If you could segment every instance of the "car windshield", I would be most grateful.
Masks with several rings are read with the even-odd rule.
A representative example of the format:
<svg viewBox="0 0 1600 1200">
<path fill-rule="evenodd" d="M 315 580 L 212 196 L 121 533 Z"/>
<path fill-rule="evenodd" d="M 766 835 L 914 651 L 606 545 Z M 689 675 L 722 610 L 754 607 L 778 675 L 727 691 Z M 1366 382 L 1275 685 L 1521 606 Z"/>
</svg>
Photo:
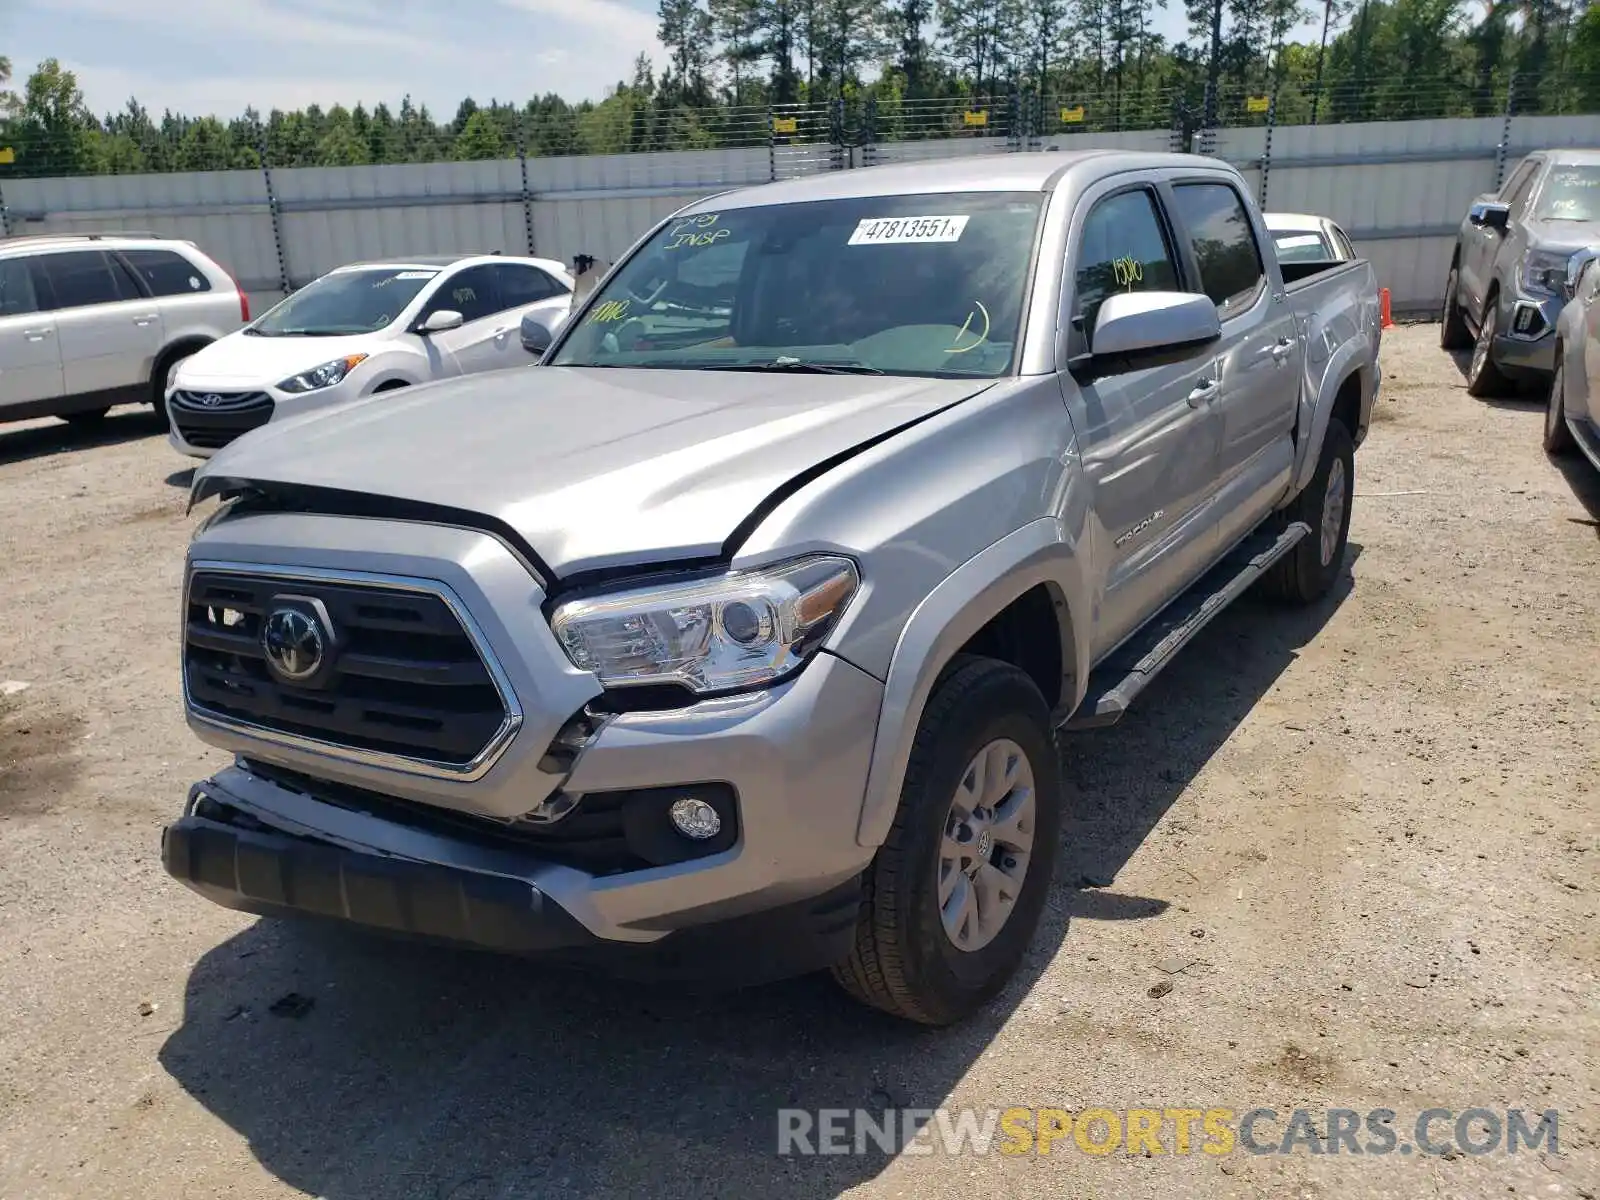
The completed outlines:
<svg viewBox="0 0 1600 1200">
<path fill-rule="evenodd" d="M 1576 221 L 1600 221 L 1600 165 L 1588 166 L 1557 166 L 1541 191 L 1536 215 L 1542 219 Z"/>
<path fill-rule="evenodd" d="M 1042 202 L 1039 194 L 990 192 L 857 198 L 776 205 L 700 214 L 669 222 L 610 278 L 551 360 L 553 365 L 690 369 L 832 371 L 958 377 L 995 377 L 1011 369 Z"/>
<path fill-rule="evenodd" d="M 1277 256 L 1280 262 L 1324 262 L 1334 260 L 1337 256 L 1325 237 L 1321 233 L 1297 231 L 1293 232 L 1286 231 L 1273 234 Z"/>
<path fill-rule="evenodd" d="M 331 336 L 375 332 L 391 324 L 438 271 L 392 267 L 334 272 L 317 280 L 285 299 L 244 330 L 253 336 Z"/>
</svg>

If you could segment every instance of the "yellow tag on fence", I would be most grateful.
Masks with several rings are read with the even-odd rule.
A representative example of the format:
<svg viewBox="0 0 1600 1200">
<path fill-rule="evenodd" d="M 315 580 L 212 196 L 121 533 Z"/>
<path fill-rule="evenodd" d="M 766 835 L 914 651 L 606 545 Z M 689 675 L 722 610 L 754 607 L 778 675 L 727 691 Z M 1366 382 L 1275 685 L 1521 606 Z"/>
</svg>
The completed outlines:
<svg viewBox="0 0 1600 1200">
<path fill-rule="evenodd" d="M 798 119 L 791 117 L 779 117 L 773 119 L 773 133 L 778 134 L 795 134 L 798 130 Z"/>
<path fill-rule="evenodd" d="M 8 165 L 14 163 L 15 159 L 15 154 L 13 148 L 9 147 L 0 147 L 0 165 Z"/>
<path fill-rule="evenodd" d="M 1085 119 L 1085 107 L 1080 105 L 1075 107 L 1060 109 L 1060 120 L 1064 123 L 1082 123 Z"/>
<path fill-rule="evenodd" d="M 983 127 L 987 125 L 988 116 L 987 112 L 977 111 L 968 111 L 964 113 L 964 122 L 966 126 L 973 127 Z"/>
<path fill-rule="evenodd" d="M 1250 113 L 1264 113 L 1269 111 L 1270 105 L 1270 100 L 1268 96 L 1248 96 L 1246 100 L 1246 111 Z"/>
</svg>

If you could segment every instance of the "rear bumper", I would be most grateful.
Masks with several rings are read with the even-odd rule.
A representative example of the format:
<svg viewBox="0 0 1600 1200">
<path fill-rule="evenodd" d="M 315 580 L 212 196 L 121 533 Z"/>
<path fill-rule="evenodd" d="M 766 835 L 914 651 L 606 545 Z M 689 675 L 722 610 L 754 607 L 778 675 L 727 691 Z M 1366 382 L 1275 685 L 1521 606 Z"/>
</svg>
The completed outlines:
<svg viewBox="0 0 1600 1200">
<path fill-rule="evenodd" d="M 593 967 L 619 976 L 731 985 L 763 982 L 818 970 L 843 958 L 850 950 L 860 896 L 859 876 L 816 896 L 754 914 L 691 927 L 646 944 L 608 941 L 595 936 L 561 906 L 524 880 L 361 852 L 279 830 L 228 811 L 202 803 L 202 812 L 186 816 L 162 831 L 162 858 L 169 875 L 222 907 L 259 915 L 321 917 L 402 937 Z"/>
</svg>

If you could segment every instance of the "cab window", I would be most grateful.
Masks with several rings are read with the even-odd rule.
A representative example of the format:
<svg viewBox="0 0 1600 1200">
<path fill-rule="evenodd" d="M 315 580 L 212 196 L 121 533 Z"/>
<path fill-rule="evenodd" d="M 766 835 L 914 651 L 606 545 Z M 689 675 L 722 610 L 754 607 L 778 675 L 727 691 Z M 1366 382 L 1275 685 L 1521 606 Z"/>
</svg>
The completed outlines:
<svg viewBox="0 0 1600 1200">
<path fill-rule="evenodd" d="M 1200 275 L 1201 289 L 1214 301 L 1223 320 L 1249 309 L 1265 287 L 1265 272 L 1262 258 L 1245 204 L 1237 191 L 1225 183 L 1180 184 L 1173 189 L 1178 216 L 1189 236 Z"/>
<path fill-rule="evenodd" d="M 1111 196 L 1097 203 L 1085 219 L 1075 272 L 1076 315 L 1085 334 L 1091 338 L 1100 307 L 1111 294 L 1178 290 L 1178 279 L 1175 261 L 1151 191 L 1141 188 Z"/>
</svg>

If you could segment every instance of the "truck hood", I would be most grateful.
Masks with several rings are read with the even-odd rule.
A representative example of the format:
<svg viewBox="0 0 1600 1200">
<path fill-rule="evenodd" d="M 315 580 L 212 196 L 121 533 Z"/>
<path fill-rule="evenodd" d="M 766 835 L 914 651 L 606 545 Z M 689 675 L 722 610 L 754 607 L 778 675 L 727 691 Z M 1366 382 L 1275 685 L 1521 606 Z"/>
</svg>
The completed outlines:
<svg viewBox="0 0 1600 1200">
<path fill-rule="evenodd" d="M 1526 228 L 1529 246 L 1534 249 L 1562 253 L 1575 253 L 1587 246 L 1600 244 L 1600 221 L 1562 220 L 1545 218 L 1526 221 Z"/>
<path fill-rule="evenodd" d="M 993 380 L 942 380 L 898 377 L 528 366 L 384 394 L 271 423 L 222 449 L 195 476 L 191 500 L 244 489 L 333 493 L 385 500 L 475 514 L 517 535 L 554 576 L 636 564 L 714 557 L 757 507 L 797 476 L 989 388 Z"/>
</svg>

